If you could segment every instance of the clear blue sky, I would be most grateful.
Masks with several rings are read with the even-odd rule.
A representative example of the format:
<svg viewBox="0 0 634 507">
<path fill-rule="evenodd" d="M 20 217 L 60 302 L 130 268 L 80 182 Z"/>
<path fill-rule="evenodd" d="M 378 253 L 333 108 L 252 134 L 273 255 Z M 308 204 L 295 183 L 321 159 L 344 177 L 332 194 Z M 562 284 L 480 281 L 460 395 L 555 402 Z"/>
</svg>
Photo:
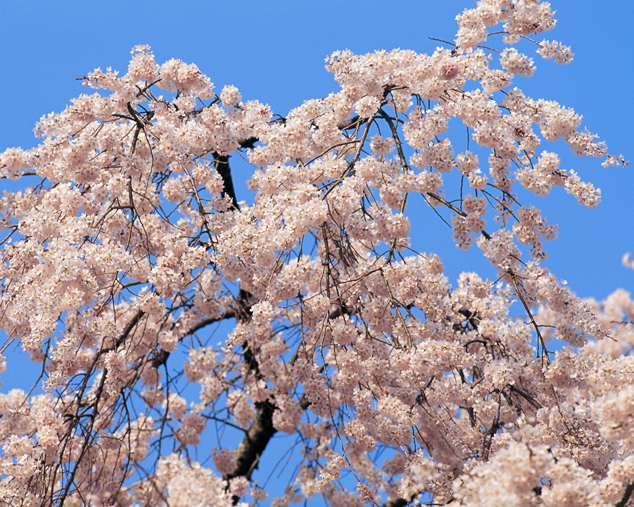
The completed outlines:
<svg viewBox="0 0 634 507">
<path fill-rule="evenodd" d="M 360 54 L 378 49 L 404 48 L 431 53 L 438 44 L 427 37 L 453 40 L 456 28 L 454 17 L 466 7 L 475 7 L 475 0 L 421 0 L 275 1 L 55 0 L 0 1 L 0 59 L 3 77 L 0 81 L 0 148 L 36 145 L 32 127 L 43 114 L 64 109 L 72 97 L 91 92 L 75 80 L 95 68 L 110 66 L 125 73 L 133 45 L 151 44 L 159 63 L 174 57 L 196 65 L 211 78 L 219 91 L 225 83 L 239 87 L 245 99 L 257 99 L 271 105 L 274 112 L 283 115 L 306 99 L 322 97 L 339 88 L 324 68 L 324 58 L 335 50 L 348 48 Z M 634 2 L 630 0 L 552 0 L 559 26 L 544 36 L 570 44 L 576 56 L 571 65 L 560 66 L 535 56 L 537 74 L 530 80 L 519 78 L 514 82 L 533 97 L 557 100 L 584 115 L 584 125 L 607 141 L 612 152 L 634 161 Z M 634 272 L 620 266 L 622 253 L 634 250 L 634 166 L 603 169 L 597 160 L 576 158 L 561 144 L 562 168 L 573 168 L 603 190 L 603 202 L 597 209 L 587 210 L 560 189 L 546 199 L 533 199 L 532 205 L 542 206 L 550 223 L 560 224 L 560 238 L 547 246 L 550 256 L 545 264 L 582 296 L 606 297 L 616 287 L 634 290 Z M 441 254 L 451 280 L 462 270 L 486 269 L 477 247 L 465 254 L 452 248 L 450 239 L 437 247 L 429 240 L 424 250 Z M 241 166 L 234 178 L 241 182 L 249 176 Z M 5 388 L 14 383 L 10 369 L 4 379 Z M 447 239 L 449 232 L 439 228 Z"/>
</svg>

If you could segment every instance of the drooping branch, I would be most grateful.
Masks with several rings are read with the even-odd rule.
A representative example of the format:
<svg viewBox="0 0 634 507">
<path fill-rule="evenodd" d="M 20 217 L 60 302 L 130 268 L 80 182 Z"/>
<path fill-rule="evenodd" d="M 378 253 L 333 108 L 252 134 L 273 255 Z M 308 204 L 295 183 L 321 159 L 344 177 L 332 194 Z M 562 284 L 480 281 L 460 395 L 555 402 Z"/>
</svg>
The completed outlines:
<svg viewBox="0 0 634 507">
<path fill-rule="evenodd" d="M 237 200 L 233 183 L 230 166 L 229 165 L 229 155 L 221 155 L 214 151 L 213 156 L 216 168 L 223 181 L 223 197 L 226 196 L 231 200 L 231 207 L 239 211 L 240 209 Z"/>
</svg>

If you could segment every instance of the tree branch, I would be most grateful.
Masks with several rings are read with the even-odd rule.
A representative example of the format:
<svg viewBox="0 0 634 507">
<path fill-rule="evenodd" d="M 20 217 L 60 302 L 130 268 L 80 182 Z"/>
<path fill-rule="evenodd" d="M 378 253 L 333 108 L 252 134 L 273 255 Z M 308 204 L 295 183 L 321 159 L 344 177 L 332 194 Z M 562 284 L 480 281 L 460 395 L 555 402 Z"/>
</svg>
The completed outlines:
<svg viewBox="0 0 634 507">
<path fill-rule="evenodd" d="M 626 488 L 624 494 L 620 501 L 615 504 L 615 507 L 625 507 L 634 491 L 634 482 L 631 482 Z"/>
<path fill-rule="evenodd" d="M 275 406 L 268 401 L 256 403 L 256 414 L 255 419 L 248 429 L 245 436 L 235 452 L 237 467 L 234 472 L 223 477 L 225 480 L 240 476 L 244 476 L 250 480 L 253 470 L 258 467 L 259 460 L 270 440 L 277 431 L 273 426 L 272 419 Z"/>
<path fill-rule="evenodd" d="M 402 498 L 398 498 L 386 502 L 380 507 L 403 507 L 407 506 L 409 502 L 406 500 Z"/>
<path fill-rule="evenodd" d="M 223 181 L 223 197 L 226 196 L 230 198 L 232 206 L 231 207 L 236 210 L 240 210 L 237 200 L 231 174 L 231 170 L 229 164 L 229 155 L 221 155 L 214 151 L 213 156 L 216 168 Z"/>
</svg>

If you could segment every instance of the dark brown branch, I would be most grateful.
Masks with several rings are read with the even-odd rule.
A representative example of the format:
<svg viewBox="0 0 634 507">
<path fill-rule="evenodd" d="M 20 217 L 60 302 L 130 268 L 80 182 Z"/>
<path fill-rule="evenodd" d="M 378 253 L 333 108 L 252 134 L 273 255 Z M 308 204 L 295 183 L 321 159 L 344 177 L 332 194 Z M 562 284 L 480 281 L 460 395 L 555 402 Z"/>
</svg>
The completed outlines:
<svg viewBox="0 0 634 507">
<path fill-rule="evenodd" d="M 615 504 L 615 507 L 625 507 L 634 491 L 634 482 L 631 482 L 626 488 L 624 494 L 620 501 Z"/>
<path fill-rule="evenodd" d="M 182 336 L 181 340 L 185 337 L 190 335 L 211 324 L 227 319 L 233 318 L 237 315 L 234 310 L 227 310 L 218 317 L 209 317 L 201 320 L 195 324 Z M 152 365 L 156 368 L 166 363 L 171 353 L 163 349 L 156 351 L 153 358 L 151 359 Z"/>
<path fill-rule="evenodd" d="M 120 336 L 117 340 L 115 348 L 102 349 L 99 354 L 103 354 L 111 350 L 115 350 L 123 344 L 132 330 L 143 316 L 145 312 L 139 309 L 132 319 L 128 322 Z"/>
<path fill-rule="evenodd" d="M 273 426 L 272 419 L 273 419 L 274 405 L 267 401 L 266 402 L 256 403 L 256 414 L 255 419 L 248 429 L 245 436 L 235 452 L 237 467 L 233 473 L 222 478 L 227 480 L 239 476 L 244 476 L 250 479 L 253 470 L 258 467 L 259 460 L 270 440 L 277 431 Z"/>
<path fill-rule="evenodd" d="M 543 406 L 536 398 L 526 391 L 520 388 L 515 385 L 509 385 L 510 391 L 519 395 L 522 397 L 535 408 L 539 410 Z"/>
<path fill-rule="evenodd" d="M 402 498 L 397 498 L 384 503 L 381 507 L 403 507 L 407 506 L 409 502 L 406 500 Z"/>
<path fill-rule="evenodd" d="M 234 452 L 237 464 L 236 470 L 232 473 L 222 476 L 227 481 L 235 477 L 243 476 L 250 479 L 253 472 L 258 466 L 261 457 L 269 442 L 277 431 L 273 425 L 273 415 L 275 408 L 274 401 L 267 400 L 263 402 L 255 402 L 256 412 L 255 418 L 249 427 L 242 441 Z M 237 300 L 237 309 L 235 313 L 237 320 L 248 321 L 251 317 L 251 294 L 240 288 Z M 248 367 L 256 376 L 260 378 L 259 365 L 250 344 L 246 342 L 243 345 L 243 360 Z M 238 504 L 240 498 L 235 495 L 232 498 L 234 505 Z"/>
<path fill-rule="evenodd" d="M 248 137 L 250 138 L 243 139 L 239 139 L 238 142 L 241 148 L 253 148 L 254 146 L 259 140 L 257 137 Z"/>
<path fill-rule="evenodd" d="M 231 174 L 231 170 L 229 164 L 229 155 L 221 155 L 214 151 L 213 156 L 216 168 L 223 182 L 223 197 L 226 196 L 230 198 L 232 206 L 231 207 L 236 210 L 240 210 L 237 200 Z"/>
<path fill-rule="evenodd" d="M 339 130 L 346 130 L 359 126 L 367 121 L 367 119 L 362 119 L 357 115 L 347 120 L 343 121 L 338 124 L 337 126 Z"/>
<path fill-rule="evenodd" d="M 471 325 L 473 329 L 477 330 L 480 322 L 480 319 L 478 315 L 477 311 L 473 311 L 465 309 L 462 309 L 457 312 L 459 313 L 465 317 L 470 325 Z"/>
<path fill-rule="evenodd" d="M 273 425 L 273 415 L 276 408 L 273 399 L 268 401 L 255 403 L 256 415 L 254 420 L 249 427 L 242 441 L 234 452 L 237 463 L 237 469 L 231 474 L 224 475 L 223 479 L 228 480 L 240 476 L 244 476 L 250 479 L 253 472 L 258 466 L 261 457 L 271 439 L 277 432 Z M 251 315 L 251 305 L 249 301 L 252 295 L 241 289 L 238 295 L 236 317 L 241 320 L 248 320 Z M 259 366 L 251 348 L 247 342 L 243 346 L 243 359 L 253 373 L 259 376 Z M 352 314 L 351 310 L 342 304 L 330 313 L 330 318 L 333 319 L 345 314 Z M 383 507 L 404 507 L 408 502 L 398 498 L 387 503 Z M 311 403 L 303 393 L 299 400 L 299 404 L 302 410 L 307 410 Z M 234 504 L 238 503 L 240 499 L 234 495 L 233 500 Z M 397 503 L 401 501 L 406 503 Z"/>
<path fill-rule="evenodd" d="M 235 318 L 236 316 L 235 311 L 231 310 L 227 310 L 218 317 L 209 317 L 201 320 L 192 326 L 187 332 L 184 336 L 190 335 L 211 324 L 227 319 Z"/>
</svg>

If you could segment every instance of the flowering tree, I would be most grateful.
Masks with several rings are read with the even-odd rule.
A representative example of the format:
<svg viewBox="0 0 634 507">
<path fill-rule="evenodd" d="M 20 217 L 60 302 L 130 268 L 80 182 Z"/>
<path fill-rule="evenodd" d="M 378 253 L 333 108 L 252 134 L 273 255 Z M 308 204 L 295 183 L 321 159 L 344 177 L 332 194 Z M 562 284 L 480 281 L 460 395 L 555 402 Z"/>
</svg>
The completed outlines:
<svg viewBox="0 0 634 507">
<path fill-rule="evenodd" d="M 560 43 L 532 38 L 556 25 L 549 4 L 533 0 L 483 0 L 459 16 L 456 40 L 430 56 L 402 50 L 361 55 L 336 51 L 326 63 L 341 89 L 325 98 L 309 100 L 283 118 L 258 101 L 244 101 L 235 86 L 225 86 L 218 95 L 197 67 L 174 59 L 158 66 L 148 46 L 136 46 L 126 75 L 98 70 L 87 75 L 83 84 L 103 92 L 79 96 L 65 111 L 42 118 L 36 130 L 43 143 L 32 150 L 9 149 L 0 155 L 1 176 L 24 182 L 23 190 L 2 193 L 1 327 L 41 367 L 43 395 L 14 390 L 0 395 L 0 498 L 3 505 L 179 506 L 286 505 L 321 495 L 332 506 L 379 504 L 394 507 L 417 503 L 459 506 L 633 506 L 634 451 L 634 303 L 625 291 L 617 291 L 604 302 L 581 301 L 544 266 L 544 242 L 557 234 L 535 207 L 520 204 L 521 196 L 549 194 L 553 186 L 562 186 L 584 206 L 597 206 L 601 193 L 573 171 L 560 168 L 557 154 L 539 145 L 562 139 L 575 154 L 603 158 L 603 165 L 625 165 L 587 130 L 580 130 L 580 115 L 552 101 L 531 99 L 511 84 L 515 75 L 532 76 L 534 60 L 516 49 L 523 46 L 559 63 L 569 63 L 573 53 Z M 494 282 L 466 272 L 451 286 L 437 254 L 415 252 L 411 245 L 408 202 L 430 207 L 450 224 L 458 248 L 477 246 L 498 272 Z M 286 490 L 257 483 L 257 469 L 270 468 L 272 437 L 283 433 L 294 435 L 291 451 L 297 467 Z M 251 205 L 240 202 L 233 185 L 232 162 L 240 155 L 254 167 L 248 183 L 256 197 Z M 455 155 L 448 132 L 458 118 L 468 133 L 466 150 Z M 211 330 L 220 322 L 233 326 L 219 345 Z"/>
</svg>

